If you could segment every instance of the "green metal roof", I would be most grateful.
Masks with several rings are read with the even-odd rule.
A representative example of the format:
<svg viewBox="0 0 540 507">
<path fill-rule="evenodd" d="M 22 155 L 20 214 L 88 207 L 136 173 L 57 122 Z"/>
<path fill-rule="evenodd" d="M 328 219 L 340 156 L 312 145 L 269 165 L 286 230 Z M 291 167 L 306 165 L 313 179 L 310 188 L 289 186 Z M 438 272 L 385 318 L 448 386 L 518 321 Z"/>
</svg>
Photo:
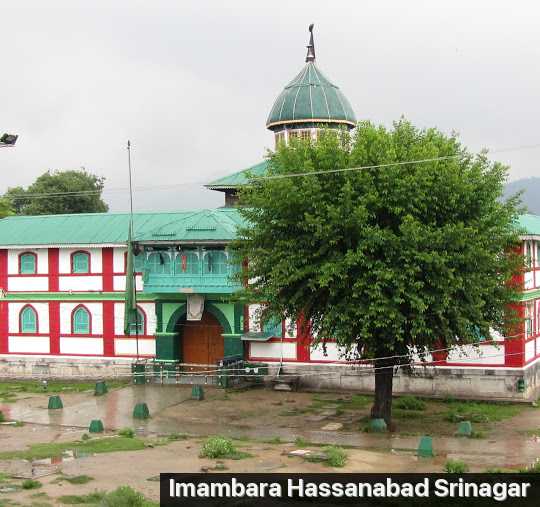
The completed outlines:
<svg viewBox="0 0 540 507">
<path fill-rule="evenodd" d="M 540 235 L 540 216 L 537 215 L 527 214 L 520 215 L 519 222 L 518 222 L 521 229 L 525 230 L 525 234 L 532 235 Z"/>
<path fill-rule="evenodd" d="M 320 123 L 331 123 L 344 124 L 352 127 L 356 126 L 356 118 L 353 110 L 347 99 L 336 85 L 331 82 L 317 67 L 313 61 L 309 61 L 300 72 L 285 88 L 277 98 L 271 110 L 266 123 L 267 128 L 271 129 L 280 125 L 309 122 Z"/>
<path fill-rule="evenodd" d="M 248 173 L 257 177 L 266 175 L 268 169 L 269 161 L 265 159 L 264 161 L 232 174 L 213 181 L 204 186 L 211 189 L 222 189 L 235 188 L 238 186 L 246 184 L 249 182 Z"/>
<path fill-rule="evenodd" d="M 129 213 L 98 213 L 94 214 L 79 214 L 8 217 L 0 220 L 0 245 L 19 245 L 23 246 L 40 245 L 101 244 L 121 244 L 127 241 L 128 226 L 130 217 Z M 147 212 L 134 214 L 134 241 L 229 241 L 235 238 L 237 226 L 244 222 L 237 210 L 233 208 L 220 208 L 216 209 L 173 212 Z"/>
</svg>

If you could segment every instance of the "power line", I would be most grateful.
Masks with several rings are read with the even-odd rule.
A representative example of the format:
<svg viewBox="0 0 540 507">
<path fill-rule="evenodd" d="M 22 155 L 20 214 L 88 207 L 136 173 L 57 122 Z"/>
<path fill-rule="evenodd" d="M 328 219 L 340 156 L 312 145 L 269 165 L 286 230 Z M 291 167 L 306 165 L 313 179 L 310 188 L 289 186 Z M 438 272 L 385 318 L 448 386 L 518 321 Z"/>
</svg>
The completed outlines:
<svg viewBox="0 0 540 507">
<path fill-rule="evenodd" d="M 406 161 L 400 161 L 364 166 L 316 171 L 282 174 L 278 175 L 254 177 L 249 180 L 254 182 L 261 181 L 319 175 L 355 171 L 404 165 L 425 163 L 462 158 L 463 154 L 453 155 Z M 124 187 L 115 187 L 98 190 L 88 190 L 57 192 L 26 194 L 25 195 L 3 196 L 13 200 L 17 200 L 47 198 L 74 196 L 97 195 L 103 193 L 128 192 L 130 188 Z M 142 187 L 134 187 L 133 191 L 138 192 L 166 190 L 188 186 L 203 186 L 209 183 L 208 182 L 182 182 L 163 185 L 149 185 Z M 540 144 L 525 145 L 489 151 L 488 153 L 500 153 L 540 148 Z"/>
</svg>

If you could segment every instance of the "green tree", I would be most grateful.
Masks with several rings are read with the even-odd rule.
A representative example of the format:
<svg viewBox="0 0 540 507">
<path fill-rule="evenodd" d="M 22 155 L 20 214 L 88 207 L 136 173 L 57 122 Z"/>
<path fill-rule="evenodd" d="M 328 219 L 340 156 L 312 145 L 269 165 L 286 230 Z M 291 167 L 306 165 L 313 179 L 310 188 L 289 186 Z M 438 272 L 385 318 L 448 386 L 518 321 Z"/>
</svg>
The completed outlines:
<svg viewBox="0 0 540 507">
<path fill-rule="evenodd" d="M 29 215 L 106 212 L 108 207 L 101 196 L 104 186 L 104 178 L 89 173 L 83 170 L 48 171 L 37 178 L 34 183 L 26 189 L 19 187 L 9 188 L 4 197 L 9 201 L 16 214 Z M 65 195 L 55 195 L 55 194 L 69 193 Z"/>
<path fill-rule="evenodd" d="M 3 198 L 0 198 L 0 219 L 10 215 L 13 214 L 13 211 L 8 200 Z"/>
<path fill-rule="evenodd" d="M 523 261 L 514 250 L 519 238 L 514 223 L 519 213 L 519 198 L 501 200 L 507 168 L 486 158 L 486 154 L 471 155 L 454 135 L 448 136 L 435 129 L 420 130 L 402 118 L 389 129 L 366 122 L 359 124 L 353 136 L 325 132 L 317 142 L 297 141 L 290 146 L 281 146 L 270 157 L 270 179 L 256 180 L 241 191 L 241 213 L 246 221 L 232 247 L 239 259 L 249 259 L 246 276 L 250 281 L 243 296 L 265 302 L 267 318 L 305 316 L 320 341 L 329 336 L 347 349 L 347 358 L 375 358 L 375 399 L 371 414 L 391 424 L 392 383 L 395 368 L 410 362 L 411 349 L 427 360 L 426 350 L 478 342 L 480 336 L 490 337 L 490 329 L 503 330 L 515 316 L 508 309 L 518 290 L 509 282 Z M 290 173 L 302 173 L 296 177 L 279 177 Z M 361 170 L 335 171 L 355 167 L 365 167 Z M 409 162 L 444 157 L 430 162 Z"/>
</svg>

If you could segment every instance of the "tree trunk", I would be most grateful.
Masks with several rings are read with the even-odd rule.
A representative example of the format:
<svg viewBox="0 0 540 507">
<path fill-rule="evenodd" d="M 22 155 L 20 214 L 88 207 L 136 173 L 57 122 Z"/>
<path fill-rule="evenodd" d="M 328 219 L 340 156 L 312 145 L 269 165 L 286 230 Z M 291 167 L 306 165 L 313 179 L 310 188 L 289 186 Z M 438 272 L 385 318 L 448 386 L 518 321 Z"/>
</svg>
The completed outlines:
<svg viewBox="0 0 540 507">
<path fill-rule="evenodd" d="M 394 359 L 379 359 L 374 362 L 375 368 L 375 392 L 374 403 L 371 412 L 371 418 L 380 418 L 384 419 L 387 425 L 388 429 L 392 430 L 392 393 L 393 387 Z"/>
</svg>

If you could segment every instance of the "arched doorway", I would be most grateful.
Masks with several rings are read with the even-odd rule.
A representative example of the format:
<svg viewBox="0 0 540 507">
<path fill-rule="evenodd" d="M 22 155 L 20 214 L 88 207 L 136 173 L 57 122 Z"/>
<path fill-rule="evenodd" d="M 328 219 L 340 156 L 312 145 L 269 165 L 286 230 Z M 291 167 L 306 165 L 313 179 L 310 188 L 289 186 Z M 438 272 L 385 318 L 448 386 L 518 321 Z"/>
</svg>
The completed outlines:
<svg viewBox="0 0 540 507">
<path fill-rule="evenodd" d="M 183 363 L 206 365 L 215 365 L 218 361 L 224 357 L 224 341 L 222 335 L 223 329 L 218 320 L 210 312 L 204 311 L 201 321 L 188 321 L 184 318 L 179 322 L 180 327 L 179 332 L 181 339 L 181 359 Z"/>
</svg>

